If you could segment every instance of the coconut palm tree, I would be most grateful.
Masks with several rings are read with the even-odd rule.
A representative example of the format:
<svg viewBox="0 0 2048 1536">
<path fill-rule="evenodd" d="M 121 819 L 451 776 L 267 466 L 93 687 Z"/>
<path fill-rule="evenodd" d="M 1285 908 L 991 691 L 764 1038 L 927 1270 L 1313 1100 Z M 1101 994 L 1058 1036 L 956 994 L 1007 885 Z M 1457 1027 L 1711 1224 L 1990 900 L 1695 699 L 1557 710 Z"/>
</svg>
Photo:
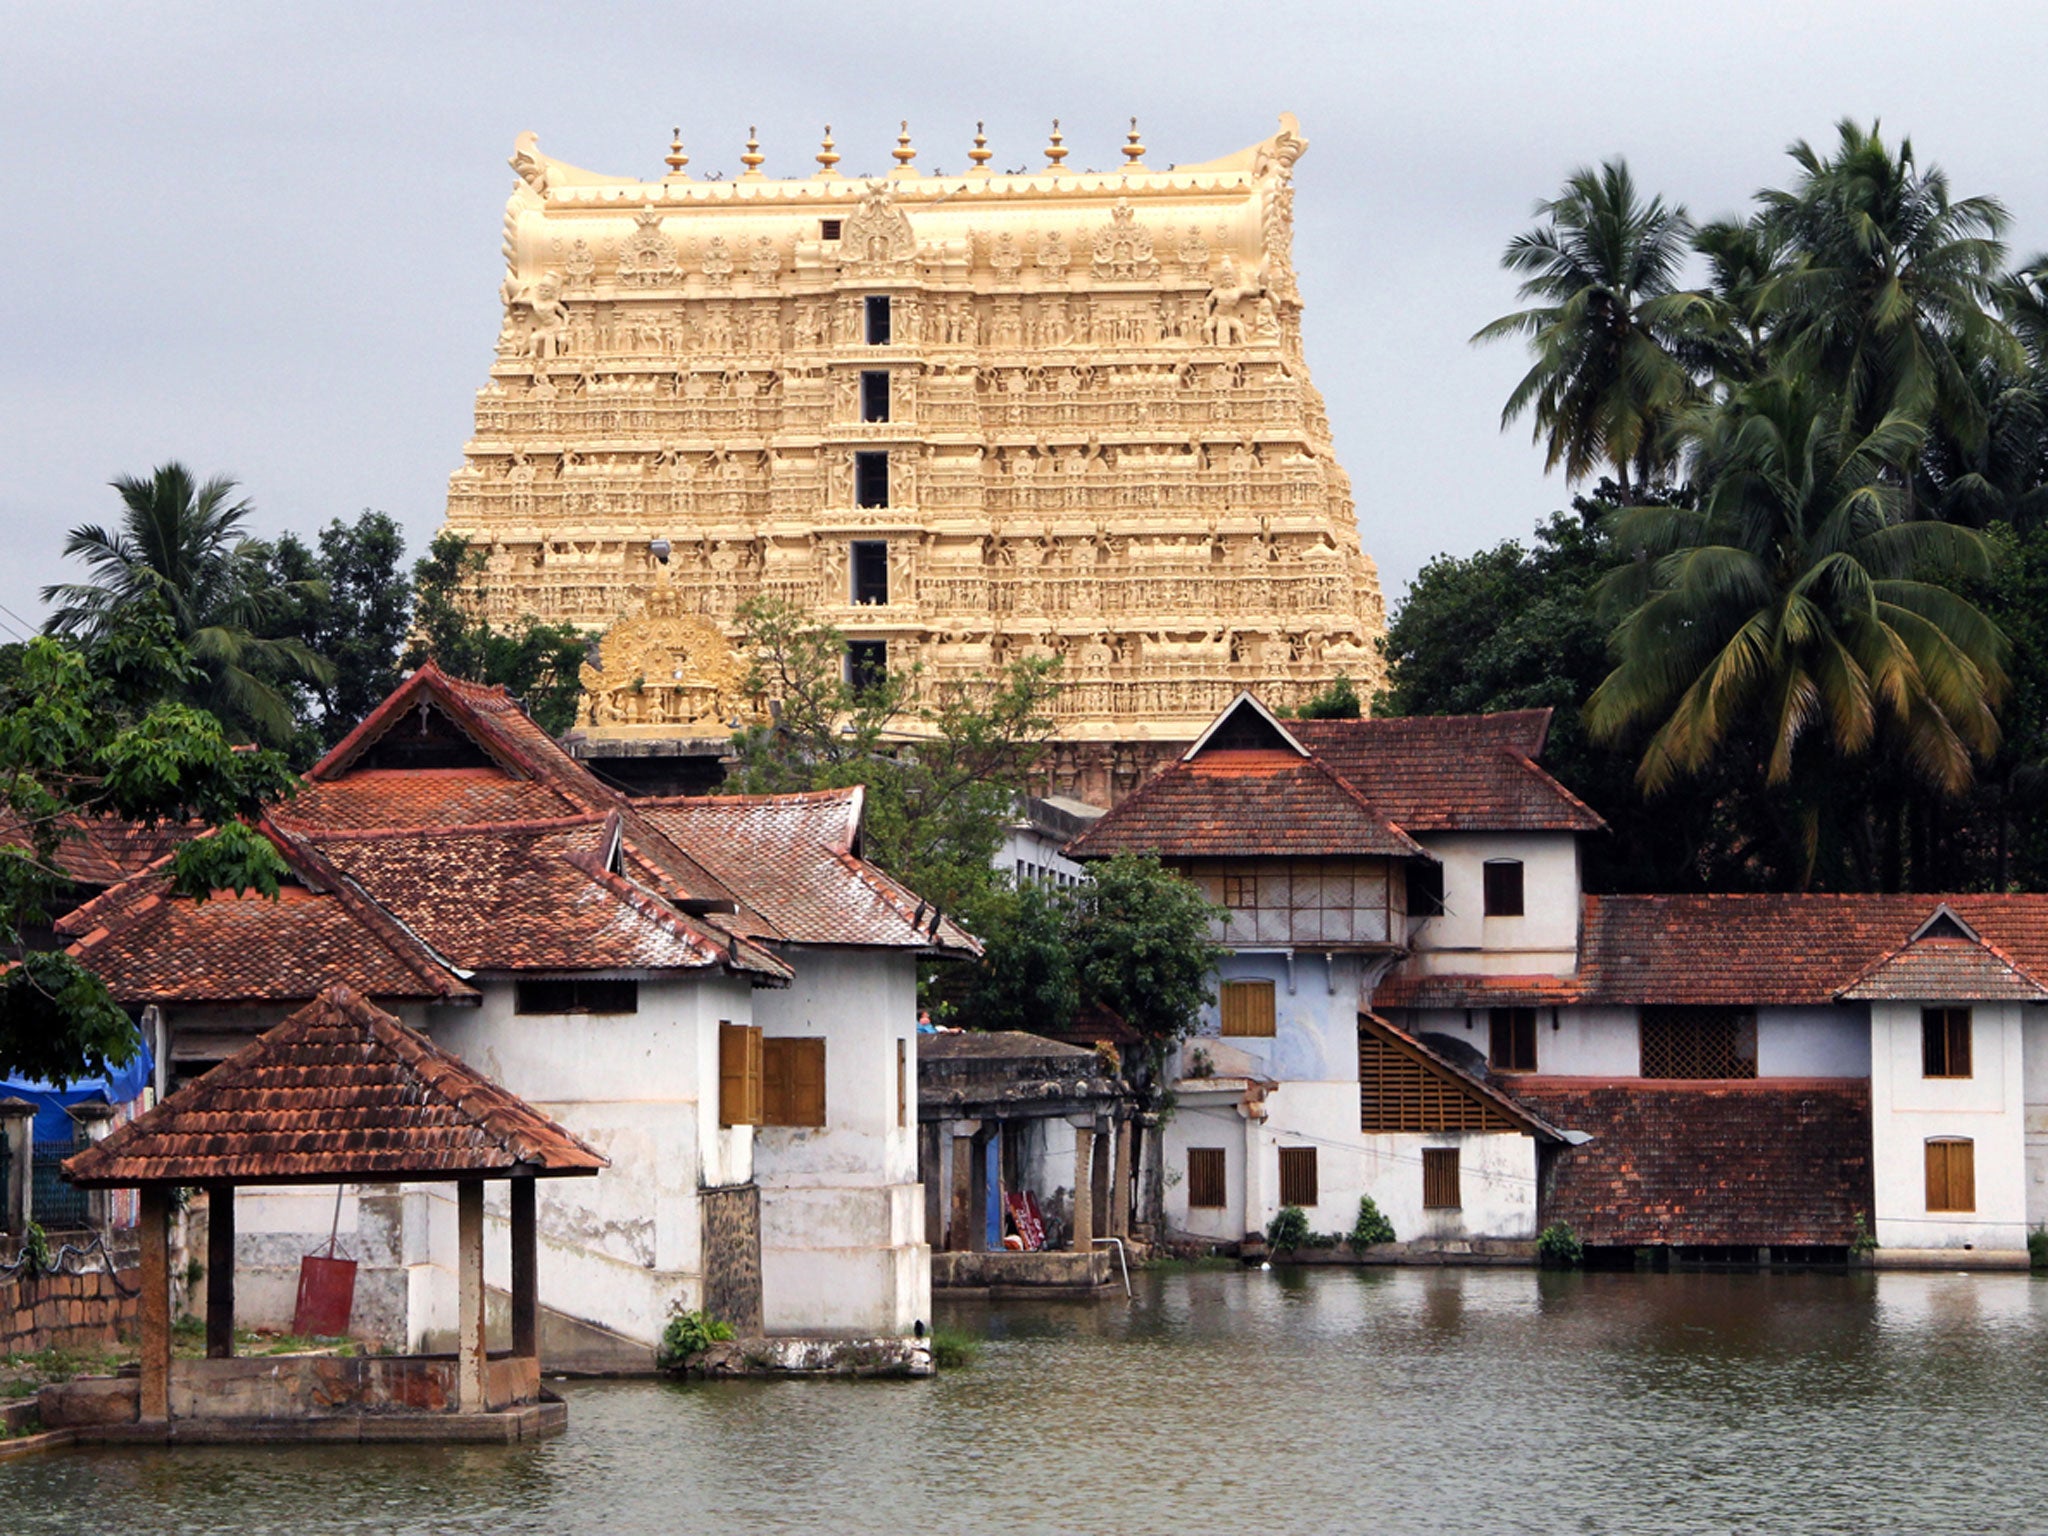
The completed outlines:
<svg viewBox="0 0 2048 1536">
<path fill-rule="evenodd" d="M 1843 430 L 1867 436 L 1886 415 L 1901 411 L 1931 420 L 1967 445 L 1981 441 L 1987 422 L 1983 404 L 1968 375 L 1976 360 L 2014 371 L 2022 361 L 2013 333 L 1990 308 L 2006 250 L 2000 239 L 2009 215 L 1995 197 L 1952 199 L 1947 177 L 1939 167 L 1919 168 L 1909 139 L 1893 154 L 1874 123 L 1868 131 L 1845 118 L 1832 158 L 1800 140 L 1787 150 L 1803 171 L 1793 188 L 1759 192 L 1761 226 L 1782 248 L 1784 263 L 1759 296 L 1760 308 L 1770 315 L 1779 364 L 1786 372 L 1811 374 L 1836 395 Z"/>
<path fill-rule="evenodd" d="M 324 681 L 329 665 L 299 641 L 266 636 L 265 629 L 291 594 L 273 583 L 266 570 L 269 548 L 243 531 L 253 508 L 235 497 L 236 482 L 223 476 L 198 484 L 183 465 L 169 462 L 146 479 L 123 476 L 112 482 L 124 505 L 123 519 L 115 530 L 88 523 L 70 531 L 64 553 L 87 564 L 89 580 L 45 587 L 41 598 L 54 606 L 48 625 L 51 632 L 90 643 L 105 638 L 140 611 L 164 614 L 194 663 L 197 676 L 185 701 L 207 709 L 238 733 L 282 743 L 293 731 L 293 709 L 286 691 L 292 683 Z"/>
<path fill-rule="evenodd" d="M 1475 344 L 1519 336 L 1527 341 L 1535 361 L 1511 394 L 1502 414 L 1503 427 L 1527 412 L 1534 416 L 1534 440 L 1547 446 L 1546 469 L 1561 465 L 1574 481 L 1610 465 L 1624 499 L 1669 462 L 1663 435 L 1672 417 L 1695 397 L 1695 377 L 1681 357 L 1691 331 L 1711 316 L 1711 300 L 1677 286 L 1694 228 L 1684 208 L 1640 197 L 1624 159 L 1574 171 L 1559 196 L 1536 204 L 1544 223 L 1509 242 L 1501 264 L 1526 276 L 1518 294 L 1535 306 L 1496 319 L 1474 335 Z"/>
<path fill-rule="evenodd" d="M 1684 425 L 1689 473 L 1705 492 L 1699 508 L 1639 507 L 1619 512 L 1611 528 L 1618 547 L 1635 558 L 1603 580 L 1600 600 L 1619 618 L 1609 641 L 1617 663 L 1586 704 L 1587 724 L 1596 738 L 1615 743 L 1649 729 L 1637 780 L 1651 793 L 1698 774 L 1739 745 L 1756 749 L 1765 784 L 1784 787 L 1802 763 L 1862 755 L 1881 739 L 1919 778 L 1946 794 L 1960 793 L 2000 739 L 1995 710 L 2007 690 L 2005 636 L 1951 584 L 1990 571 L 1991 546 L 1980 532 L 1946 523 L 1909 519 L 1890 467 L 1917 454 L 1926 428 L 1906 412 L 1893 412 L 1862 436 L 1845 431 L 1833 399 L 1806 382 L 1775 375 L 1736 389 L 1725 404 L 1695 411 Z"/>
</svg>

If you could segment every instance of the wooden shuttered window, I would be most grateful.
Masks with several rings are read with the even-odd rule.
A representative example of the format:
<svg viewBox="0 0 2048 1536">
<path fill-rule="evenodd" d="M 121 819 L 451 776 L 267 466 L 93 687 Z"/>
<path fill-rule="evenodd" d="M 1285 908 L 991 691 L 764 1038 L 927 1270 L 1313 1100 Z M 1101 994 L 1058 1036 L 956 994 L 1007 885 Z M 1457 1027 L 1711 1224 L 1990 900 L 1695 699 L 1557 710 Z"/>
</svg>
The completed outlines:
<svg viewBox="0 0 2048 1536">
<path fill-rule="evenodd" d="M 1224 1148 L 1188 1148 L 1188 1203 L 1191 1208 L 1221 1209 L 1227 1205 L 1226 1176 L 1226 1154 Z"/>
<path fill-rule="evenodd" d="M 721 1021 L 719 1028 L 719 1124 L 723 1126 L 760 1125 L 762 1121 L 763 1044 L 760 1028 Z"/>
<path fill-rule="evenodd" d="M 1286 1206 L 1309 1207 L 1319 1204 L 1317 1149 L 1313 1147 L 1284 1147 L 1279 1149 L 1279 1196 L 1281 1204 Z"/>
<path fill-rule="evenodd" d="M 1359 1042 L 1361 1130 L 1370 1133 L 1464 1130 L 1504 1131 L 1522 1128 L 1506 1112 L 1468 1088 L 1432 1071 L 1422 1060 L 1368 1029 L 1361 1027 Z"/>
<path fill-rule="evenodd" d="M 1970 1078 L 1973 1074 L 1971 1043 L 1972 1010 L 1968 1007 L 1923 1008 L 1923 1075 L 1930 1078 Z"/>
<path fill-rule="evenodd" d="M 1483 866 L 1483 916 L 1521 916 L 1525 914 L 1524 895 L 1524 866 L 1520 860 L 1487 860 Z"/>
<path fill-rule="evenodd" d="M 1225 981 L 1220 985 L 1221 1009 L 1221 1035 L 1228 1036 L 1272 1037 L 1276 1034 L 1275 984 L 1269 980 Z"/>
<path fill-rule="evenodd" d="M 1459 1148 L 1427 1148 L 1422 1151 L 1423 1203 L 1424 1209 L 1459 1209 L 1462 1205 L 1460 1182 Z"/>
<path fill-rule="evenodd" d="M 1964 1138 L 1936 1138 L 1926 1141 L 1926 1209 L 1930 1212 L 1973 1212 L 1975 1208 L 1974 1179 L 1974 1142 Z"/>
<path fill-rule="evenodd" d="M 1490 1042 L 1489 1064 L 1494 1070 L 1504 1072 L 1535 1072 L 1537 1068 L 1537 1013 L 1532 1007 L 1504 1007 L 1489 1009 Z"/>
<path fill-rule="evenodd" d="M 822 1127 L 826 1124 L 825 1097 L 826 1043 L 822 1038 L 778 1037 L 762 1040 L 762 1125 L 792 1127 Z"/>
</svg>

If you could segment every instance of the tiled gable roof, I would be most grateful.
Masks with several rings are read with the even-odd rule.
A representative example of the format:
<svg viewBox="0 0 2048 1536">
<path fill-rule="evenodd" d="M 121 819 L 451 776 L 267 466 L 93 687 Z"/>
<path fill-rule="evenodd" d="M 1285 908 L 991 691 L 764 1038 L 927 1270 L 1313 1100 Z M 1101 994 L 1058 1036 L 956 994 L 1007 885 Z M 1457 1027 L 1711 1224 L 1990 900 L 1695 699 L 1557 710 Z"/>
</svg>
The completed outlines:
<svg viewBox="0 0 2048 1536">
<path fill-rule="evenodd" d="M 607 1166 L 607 1159 L 532 1107 L 369 1003 L 351 987 L 336 984 L 252 1044 L 64 1165 L 67 1178 L 82 1186 L 419 1179 L 521 1175 L 590 1175 Z"/>
<path fill-rule="evenodd" d="M 862 790 L 854 788 L 773 796 L 654 797 L 632 802 L 641 817 L 728 887 L 745 892 L 749 902 L 783 938 L 796 943 L 907 948 L 936 952 L 979 953 L 979 942 L 853 851 L 861 814 Z"/>
<path fill-rule="evenodd" d="M 107 887 L 145 869 L 203 831 L 198 823 L 164 823 L 149 825 L 113 817 L 64 816 L 59 828 L 60 838 L 53 861 L 57 870 L 78 885 Z M 25 821 L 0 810 L 0 844 L 32 849 L 34 837 Z"/>
<path fill-rule="evenodd" d="M 362 769 L 331 780 L 308 779 L 293 798 L 270 812 L 283 825 L 367 829 L 419 826 L 473 825 L 497 821 L 521 821 L 575 814 L 592 809 L 545 782 L 517 777 L 497 768 Z"/>
<path fill-rule="evenodd" d="M 1896 1000 L 1946 1002 L 2009 1001 L 2034 1002 L 2048 1001 L 2048 987 L 1987 944 L 1966 938 L 1929 936 L 1916 940 L 1878 960 L 1838 995 L 1847 1000 Z"/>
<path fill-rule="evenodd" d="M 718 966 L 784 980 L 790 969 L 758 946 L 677 911 L 660 896 L 609 867 L 622 827 L 617 813 L 467 827 L 358 830 L 300 829 L 294 833 L 345 874 L 347 879 L 438 952 L 475 971 L 561 971 L 693 969 Z"/>
<path fill-rule="evenodd" d="M 1441 831 L 1598 831 L 1604 820 L 1537 765 L 1549 728 L 1550 710 L 1538 709 L 1479 715 L 1289 721 L 1287 730 L 1352 784 L 1382 814 L 1410 833 Z"/>
<path fill-rule="evenodd" d="M 1165 767 L 1071 843 L 1066 850 L 1073 858 L 1105 857 L 1122 852 L 1143 852 L 1165 857 L 1427 856 L 1425 851 L 1318 757 L 1303 758 L 1289 749 L 1213 750 Z"/>
</svg>

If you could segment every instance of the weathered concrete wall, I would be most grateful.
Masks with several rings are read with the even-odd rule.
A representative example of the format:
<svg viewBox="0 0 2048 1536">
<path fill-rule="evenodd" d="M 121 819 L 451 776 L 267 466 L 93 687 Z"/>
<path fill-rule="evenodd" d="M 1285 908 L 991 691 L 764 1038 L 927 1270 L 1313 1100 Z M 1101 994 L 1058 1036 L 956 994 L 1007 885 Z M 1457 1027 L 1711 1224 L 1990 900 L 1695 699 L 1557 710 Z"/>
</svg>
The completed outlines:
<svg viewBox="0 0 2048 1536">
<path fill-rule="evenodd" d="M 457 1360 L 450 1356 L 296 1356 L 174 1360 L 170 1376 L 172 1418 L 260 1419 L 275 1420 L 341 1415 L 400 1413 L 456 1413 L 458 1406 Z M 485 1402 L 490 1411 L 539 1400 L 539 1372 L 531 1358 L 507 1357 L 486 1361 Z"/>
<path fill-rule="evenodd" d="M 1085 1254 L 1070 1252 L 1027 1253 L 1004 1251 L 939 1253 L 933 1256 L 933 1281 L 941 1289 L 1092 1289 L 1116 1282 L 1118 1274 L 1114 1252 L 1106 1247 Z"/>
<path fill-rule="evenodd" d="M 1411 925 L 1417 967 L 1426 973 L 1478 971 L 1493 974 L 1567 974 L 1575 967 L 1580 915 L 1580 867 L 1577 835 L 1554 833 L 1433 833 L 1418 838 L 1443 864 L 1445 912 Z M 1484 864 L 1491 859 L 1515 859 L 1524 865 L 1524 916 L 1486 917 L 1483 902 Z"/>
<path fill-rule="evenodd" d="M 111 1275 L 102 1267 L 83 1274 L 53 1274 L 32 1279 L 0 1279 L 0 1355 L 55 1349 L 77 1350 L 108 1347 L 133 1334 L 138 1320 L 138 1271 L 132 1268 Z M 17 1250 L 12 1242 L 0 1249 L 0 1259 L 13 1260 Z M 64 1241 L 65 1233 L 50 1234 L 53 1249 Z"/>
</svg>

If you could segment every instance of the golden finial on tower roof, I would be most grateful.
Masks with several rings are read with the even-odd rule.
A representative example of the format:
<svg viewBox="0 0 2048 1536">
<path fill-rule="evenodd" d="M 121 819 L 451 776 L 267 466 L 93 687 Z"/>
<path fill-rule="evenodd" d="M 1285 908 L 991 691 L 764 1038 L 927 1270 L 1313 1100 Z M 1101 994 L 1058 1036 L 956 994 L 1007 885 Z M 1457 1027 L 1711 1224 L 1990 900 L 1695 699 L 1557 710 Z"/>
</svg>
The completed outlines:
<svg viewBox="0 0 2048 1536">
<path fill-rule="evenodd" d="M 816 174 L 822 176 L 833 176 L 837 174 L 834 168 L 842 157 L 836 151 L 831 129 L 829 123 L 825 128 L 820 151 L 815 158 L 822 169 Z"/>
<path fill-rule="evenodd" d="M 916 155 L 908 130 L 907 119 L 900 124 L 901 129 L 895 149 L 891 151 L 891 155 L 897 162 L 897 175 L 913 175 L 912 164 Z"/>
<path fill-rule="evenodd" d="M 689 160 L 680 138 L 680 128 L 672 128 L 672 140 L 669 154 L 664 158 L 671 178 L 682 177 Z"/>
<path fill-rule="evenodd" d="M 985 134 L 985 123 L 978 121 L 976 134 L 974 140 L 974 148 L 969 151 L 969 157 L 974 171 L 987 173 L 987 163 L 992 157 L 992 152 L 987 147 L 988 140 Z"/>
<path fill-rule="evenodd" d="M 1141 169 L 1145 147 L 1141 141 L 1137 126 L 1137 118 L 1133 116 L 1130 120 L 1130 131 L 1127 136 L 1127 142 L 1122 148 L 1122 153 L 1127 159 L 1126 169 Z"/>
<path fill-rule="evenodd" d="M 746 151 L 740 158 L 747 168 L 743 175 L 757 178 L 761 176 L 760 167 L 766 159 L 760 152 L 756 128 L 750 125 Z"/>
<path fill-rule="evenodd" d="M 1061 163 L 1070 152 L 1065 146 L 1058 119 L 1054 119 L 1049 142 L 1045 152 L 1048 160 L 1048 169 L 1055 171 L 1061 170 Z"/>
</svg>

